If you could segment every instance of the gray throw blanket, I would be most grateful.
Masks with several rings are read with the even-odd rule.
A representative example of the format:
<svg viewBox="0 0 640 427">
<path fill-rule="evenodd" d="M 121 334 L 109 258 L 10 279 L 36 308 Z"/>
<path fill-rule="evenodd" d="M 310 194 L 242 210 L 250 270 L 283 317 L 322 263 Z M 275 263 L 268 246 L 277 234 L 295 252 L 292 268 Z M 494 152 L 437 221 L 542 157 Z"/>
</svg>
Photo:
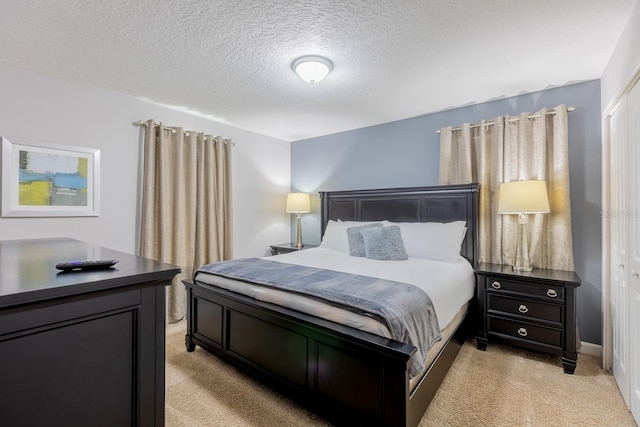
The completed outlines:
<svg viewBox="0 0 640 427">
<path fill-rule="evenodd" d="M 432 345 L 441 339 L 439 326 L 431 299 L 424 291 L 415 286 L 399 282 L 323 269 L 284 263 L 257 258 L 248 258 L 219 262 L 203 266 L 194 275 L 194 281 L 198 274 L 206 273 L 294 292 L 356 313 L 371 316 L 387 326 L 394 340 L 410 344 L 416 347 L 417 351 L 413 357 L 409 373 L 412 378 L 423 370 L 426 362 L 425 357 Z"/>
</svg>

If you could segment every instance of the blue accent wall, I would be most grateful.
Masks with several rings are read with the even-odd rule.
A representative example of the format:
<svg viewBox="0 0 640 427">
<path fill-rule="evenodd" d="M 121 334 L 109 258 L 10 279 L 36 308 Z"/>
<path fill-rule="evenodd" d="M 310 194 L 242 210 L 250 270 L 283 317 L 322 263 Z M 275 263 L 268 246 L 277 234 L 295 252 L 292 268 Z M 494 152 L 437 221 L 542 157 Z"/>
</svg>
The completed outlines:
<svg viewBox="0 0 640 427">
<path fill-rule="evenodd" d="M 561 104 L 576 108 L 569 115 L 569 159 L 575 268 L 583 283 L 577 293 L 578 321 L 580 336 L 583 341 L 598 344 L 602 343 L 601 218 L 601 117 L 600 80 L 594 80 L 458 108 L 408 119 L 320 137 L 292 142 L 291 148 L 291 176 L 292 190 L 312 193 L 312 213 L 303 216 L 303 234 L 305 243 L 320 243 L 319 200 L 317 192 L 322 191 L 431 185 L 438 185 L 439 151 L 439 135 L 435 132 L 442 127 L 478 122 L 507 114 L 516 115 L 522 112 L 534 112 L 544 107 L 551 108 Z"/>
</svg>

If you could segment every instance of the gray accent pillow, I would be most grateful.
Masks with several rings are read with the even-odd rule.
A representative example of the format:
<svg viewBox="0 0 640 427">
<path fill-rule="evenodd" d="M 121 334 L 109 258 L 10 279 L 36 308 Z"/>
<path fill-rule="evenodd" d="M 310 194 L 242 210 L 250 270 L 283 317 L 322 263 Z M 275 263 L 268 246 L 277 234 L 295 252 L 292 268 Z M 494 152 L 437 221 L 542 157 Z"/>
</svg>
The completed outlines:
<svg viewBox="0 0 640 427">
<path fill-rule="evenodd" d="M 369 228 L 360 230 L 364 241 L 365 250 L 367 258 L 379 260 L 407 260 L 408 258 L 404 246 L 400 229 L 397 225 L 378 228 Z"/>
<path fill-rule="evenodd" d="M 361 230 L 369 228 L 383 227 L 383 223 L 373 223 L 369 224 L 365 224 L 363 225 L 350 227 L 346 229 L 347 237 L 348 237 L 349 253 L 352 256 L 362 257 L 366 257 L 366 254 L 363 237 L 362 238 Z"/>
</svg>

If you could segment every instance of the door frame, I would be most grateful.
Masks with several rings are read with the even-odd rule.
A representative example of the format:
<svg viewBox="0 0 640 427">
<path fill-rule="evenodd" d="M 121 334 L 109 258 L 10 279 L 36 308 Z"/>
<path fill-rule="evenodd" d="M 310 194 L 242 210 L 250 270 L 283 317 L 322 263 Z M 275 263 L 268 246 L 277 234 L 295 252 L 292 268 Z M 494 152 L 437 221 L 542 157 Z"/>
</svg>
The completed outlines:
<svg viewBox="0 0 640 427">
<path fill-rule="evenodd" d="M 611 317 L 611 285 L 610 281 L 611 269 L 611 222 L 607 220 L 607 213 L 611 211 L 611 197 L 610 193 L 611 175 L 610 163 L 611 159 L 610 121 L 612 116 L 619 107 L 623 99 L 640 80 L 640 66 L 634 73 L 624 89 L 603 113 L 602 124 L 602 156 L 601 199 L 602 209 L 601 213 L 602 237 L 602 326 L 602 368 L 610 372 L 612 368 L 613 352 L 613 327 Z"/>
</svg>

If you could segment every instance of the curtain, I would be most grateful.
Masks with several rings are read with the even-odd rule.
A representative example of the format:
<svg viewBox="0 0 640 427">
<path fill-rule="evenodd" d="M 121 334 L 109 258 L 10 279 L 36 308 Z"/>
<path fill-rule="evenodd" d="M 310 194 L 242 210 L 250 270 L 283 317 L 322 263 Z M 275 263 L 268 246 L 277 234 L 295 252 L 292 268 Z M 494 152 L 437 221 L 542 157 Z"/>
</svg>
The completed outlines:
<svg viewBox="0 0 640 427">
<path fill-rule="evenodd" d="M 440 184 L 456 184 L 476 182 L 480 183 L 479 202 L 479 262 L 515 265 L 518 224 L 517 215 L 501 215 L 497 213 L 498 199 L 498 190 L 500 183 L 518 180 L 545 180 L 549 197 L 550 213 L 529 215 L 530 256 L 533 267 L 567 270 L 574 270 L 572 242 L 569 182 L 567 109 L 563 104 L 551 110 L 542 109 L 534 114 L 524 113 L 514 117 L 502 116 L 488 122 L 484 121 L 477 125 L 463 124 L 458 130 L 451 127 L 442 128 L 440 132 Z"/>
<path fill-rule="evenodd" d="M 229 259 L 232 255 L 231 170 L 231 141 L 197 132 L 186 132 L 181 128 L 166 127 L 150 120 L 145 123 L 143 159 L 140 251 L 141 256 L 181 266 L 182 271 L 167 289 L 167 317 L 170 322 L 182 319 L 186 314 L 186 292 L 181 280 L 193 278 L 194 270 L 204 264 Z"/>
</svg>

